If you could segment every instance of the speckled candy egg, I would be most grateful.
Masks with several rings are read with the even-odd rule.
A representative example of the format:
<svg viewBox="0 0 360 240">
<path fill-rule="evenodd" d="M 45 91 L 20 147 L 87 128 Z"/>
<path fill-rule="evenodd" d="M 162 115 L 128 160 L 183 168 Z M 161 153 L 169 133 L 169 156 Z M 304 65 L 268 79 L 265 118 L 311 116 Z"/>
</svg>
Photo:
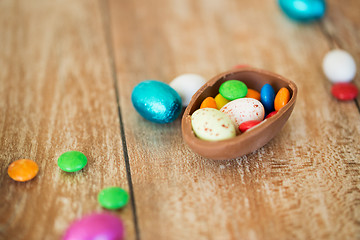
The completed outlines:
<svg viewBox="0 0 360 240">
<path fill-rule="evenodd" d="M 182 104 L 185 108 L 188 105 L 193 95 L 206 83 L 206 79 L 201 76 L 197 74 L 190 73 L 186 73 L 178 76 L 171 81 L 169 85 L 177 91 L 180 96 L 182 100 Z"/>
<path fill-rule="evenodd" d="M 296 21 L 301 22 L 307 22 L 322 18 L 325 14 L 326 6 L 325 0 L 279 0 L 278 2 L 283 12 L 290 18 Z"/>
<path fill-rule="evenodd" d="M 153 122 L 158 123 L 168 123 L 174 121 L 178 117 L 180 113 L 182 108 L 181 99 L 178 93 L 172 88 L 168 85 L 164 83 L 158 81 L 152 80 L 148 80 L 140 83 L 135 87 L 132 93 L 131 97 L 133 105 L 139 114 L 146 119 Z"/>
<path fill-rule="evenodd" d="M 230 102 L 221 108 L 220 111 L 228 115 L 233 122 L 237 129 L 241 123 L 249 121 L 256 120 L 262 121 L 264 118 L 265 111 L 263 106 L 261 102 L 255 99 L 251 98 L 241 98 Z"/>
<path fill-rule="evenodd" d="M 234 125 L 229 117 L 225 114 L 218 110 L 214 108 L 203 108 L 195 111 L 191 116 L 191 120 L 192 128 L 196 136 L 201 139 L 209 141 L 214 141 L 223 140 L 235 137 L 236 131 Z"/>
<path fill-rule="evenodd" d="M 114 215 L 106 213 L 96 213 L 84 217 L 81 219 L 74 222 L 67 230 L 62 240 L 88 240 L 92 239 L 111 240 L 122 240 L 124 237 L 124 227 L 122 222 L 119 218 Z"/>
</svg>

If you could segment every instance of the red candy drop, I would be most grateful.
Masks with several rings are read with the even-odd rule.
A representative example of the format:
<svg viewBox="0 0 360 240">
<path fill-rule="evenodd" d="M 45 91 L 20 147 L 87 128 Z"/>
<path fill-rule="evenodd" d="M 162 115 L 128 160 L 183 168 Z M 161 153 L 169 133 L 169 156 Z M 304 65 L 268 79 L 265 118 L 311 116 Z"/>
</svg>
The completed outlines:
<svg viewBox="0 0 360 240">
<path fill-rule="evenodd" d="M 332 86 L 331 92 L 333 96 L 339 100 L 345 101 L 350 100 L 352 100 L 356 98 L 358 94 L 358 91 L 357 86 L 351 83 L 337 83 Z"/>
<path fill-rule="evenodd" d="M 240 124 L 239 129 L 242 133 L 253 127 L 262 122 L 262 121 L 257 120 L 254 120 L 250 121 L 244 122 Z"/>
<path fill-rule="evenodd" d="M 278 111 L 274 111 L 270 113 L 266 116 L 265 120 L 266 119 L 267 119 L 275 115 Z"/>
</svg>

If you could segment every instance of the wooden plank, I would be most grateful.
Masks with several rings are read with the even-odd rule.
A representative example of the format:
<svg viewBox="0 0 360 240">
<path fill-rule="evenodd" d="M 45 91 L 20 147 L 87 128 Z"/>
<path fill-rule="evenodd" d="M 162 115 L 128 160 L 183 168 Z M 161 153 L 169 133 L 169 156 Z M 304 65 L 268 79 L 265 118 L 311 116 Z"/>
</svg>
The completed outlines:
<svg viewBox="0 0 360 240">
<path fill-rule="evenodd" d="M 358 112 L 354 103 L 338 104 L 329 93 L 330 84 L 322 74 L 321 65 L 322 58 L 330 47 L 318 24 L 302 25 L 289 21 L 272 1 L 174 1 L 110 1 L 113 37 L 121 105 L 127 142 L 140 228 L 141 239 L 359 239 L 359 221 L 360 215 L 358 210 L 360 134 L 358 120 Z M 199 73 L 208 78 L 239 63 L 245 63 L 279 73 L 295 81 L 300 89 L 294 113 L 279 135 L 264 147 L 253 153 L 235 160 L 223 161 L 214 161 L 197 156 L 189 150 L 182 140 L 179 120 L 167 125 L 157 125 L 144 120 L 135 111 L 131 105 L 130 95 L 134 85 L 146 79 L 156 79 L 167 83 L 178 74 L 189 72 Z"/>
<path fill-rule="evenodd" d="M 358 10 L 360 6 L 359 1 L 354 0 L 348 1 L 344 4 L 341 4 L 337 1 L 333 0 L 329 0 L 327 3 L 327 11 L 325 16 L 322 21 L 323 22 L 324 30 L 328 33 L 329 37 L 334 43 L 334 47 L 338 47 L 343 49 L 349 52 L 354 58 L 357 64 L 358 70 L 360 65 L 360 32 L 359 34 L 360 19 L 358 15 Z M 355 79 L 354 78 L 354 82 L 360 89 L 360 78 L 358 73 Z M 360 101 L 360 96 L 358 94 L 357 100 L 359 104 Z"/>
<path fill-rule="evenodd" d="M 0 131 L 0 191 L 2 198 L 0 209 L 0 239 L 59 239 L 71 222 L 86 214 L 104 211 L 97 202 L 97 195 L 102 188 L 109 186 L 118 186 L 128 189 L 120 135 L 116 101 L 108 53 L 104 35 L 103 22 L 98 1 L 0 1 Z M 29 157 L 38 163 L 40 170 L 38 176 L 30 182 L 18 183 L 7 177 L 7 167 L 13 160 Z M 79 173 L 64 173 L 57 167 L 57 159 L 62 153 L 71 150 L 82 151 L 88 158 L 88 165 Z M 123 210 L 113 212 L 124 220 L 128 239 L 134 239 L 134 229 L 131 204 Z"/>
</svg>

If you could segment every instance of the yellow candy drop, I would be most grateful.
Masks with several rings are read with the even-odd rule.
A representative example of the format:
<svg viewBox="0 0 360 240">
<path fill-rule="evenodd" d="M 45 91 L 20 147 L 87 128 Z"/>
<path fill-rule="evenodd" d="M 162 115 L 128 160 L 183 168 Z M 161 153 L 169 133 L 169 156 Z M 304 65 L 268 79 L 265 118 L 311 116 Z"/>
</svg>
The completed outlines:
<svg viewBox="0 0 360 240">
<path fill-rule="evenodd" d="M 216 106 L 217 104 L 217 109 L 219 109 L 219 110 L 230 101 L 226 99 L 219 93 L 215 98 Z"/>
</svg>

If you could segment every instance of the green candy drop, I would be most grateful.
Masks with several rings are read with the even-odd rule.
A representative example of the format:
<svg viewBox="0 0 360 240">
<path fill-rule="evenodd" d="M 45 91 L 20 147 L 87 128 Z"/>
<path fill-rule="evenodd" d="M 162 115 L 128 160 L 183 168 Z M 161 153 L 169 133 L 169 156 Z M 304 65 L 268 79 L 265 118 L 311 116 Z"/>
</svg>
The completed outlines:
<svg viewBox="0 0 360 240">
<path fill-rule="evenodd" d="M 70 151 L 63 153 L 58 159 L 58 165 L 63 171 L 70 172 L 74 172 L 78 171 L 82 169 L 86 166 L 87 162 L 87 158 L 86 157 L 83 153 L 76 151 Z"/>
<path fill-rule="evenodd" d="M 226 99 L 231 101 L 236 99 L 245 97 L 247 93 L 248 89 L 246 85 L 242 81 L 236 80 L 229 80 L 223 83 L 222 83 L 219 89 L 219 93 Z"/>
<path fill-rule="evenodd" d="M 99 193 L 98 197 L 98 201 L 102 207 L 106 208 L 107 209 L 114 210 L 119 209 L 123 207 L 127 204 L 129 200 L 129 196 L 127 192 L 123 189 L 119 187 L 109 187 L 104 189 Z"/>
</svg>

